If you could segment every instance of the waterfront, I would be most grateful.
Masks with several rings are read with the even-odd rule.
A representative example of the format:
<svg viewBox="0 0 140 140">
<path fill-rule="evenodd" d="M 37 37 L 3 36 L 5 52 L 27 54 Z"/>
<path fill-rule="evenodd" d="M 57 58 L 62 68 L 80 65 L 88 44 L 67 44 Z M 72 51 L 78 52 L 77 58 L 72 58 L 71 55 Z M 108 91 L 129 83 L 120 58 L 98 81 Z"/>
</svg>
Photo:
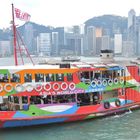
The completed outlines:
<svg viewBox="0 0 140 140">
<path fill-rule="evenodd" d="M 7 129 L 3 131 L 1 131 L 0 138 L 1 136 L 0 140 L 139 140 L 140 138 L 140 120 L 139 115 L 140 117 L 140 111 L 138 110 L 139 111 L 129 112 L 124 114 L 103 118 L 95 119 L 84 121 L 68 123 L 54 124 L 39 126 L 35 126 L 23 128 L 17 128 Z"/>
</svg>

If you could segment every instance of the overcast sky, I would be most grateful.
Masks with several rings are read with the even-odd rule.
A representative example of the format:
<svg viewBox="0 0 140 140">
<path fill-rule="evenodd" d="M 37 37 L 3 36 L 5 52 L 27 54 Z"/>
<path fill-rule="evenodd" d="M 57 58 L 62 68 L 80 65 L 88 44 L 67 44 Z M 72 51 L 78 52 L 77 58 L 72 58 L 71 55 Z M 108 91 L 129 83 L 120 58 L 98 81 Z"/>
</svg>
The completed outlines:
<svg viewBox="0 0 140 140">
<path fill-rule="evenodd" d="M 60 26 L 65 26 L 78 25 L 83 23 L 88 19 L 93 17 L 102 15 L 107 14 L 119 15 L 123 16 L 127 16 L 130 9 L 134 9 L 136 11 L 136 15 L 140 15 L 140 1 L 138 0 L 0 0 L 1 1 L 0 8 L 0 28 L 7 27 L 11 26 L 10 25 L 11 15 L 11 3 L 13 3 L 16 8 L 18 8 L 23 11 L 28 12 L 31 16 L 31 21 L 39 24 L 46 25 L 50 25 L 55 27 Z M 21 24 L 21 22 L 17 21 L 16 22 L 17 24 Z"/>
</svg>

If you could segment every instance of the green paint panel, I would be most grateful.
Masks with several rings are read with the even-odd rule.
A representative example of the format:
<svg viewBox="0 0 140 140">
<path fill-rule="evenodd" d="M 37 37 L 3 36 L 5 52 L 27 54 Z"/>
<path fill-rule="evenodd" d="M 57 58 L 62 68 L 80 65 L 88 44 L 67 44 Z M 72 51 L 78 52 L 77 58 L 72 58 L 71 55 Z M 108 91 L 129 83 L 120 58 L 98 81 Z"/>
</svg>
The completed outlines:
<svg viewBox="0 0 140 140">
<path fill-rule="evenodd" d="M 9 74 L 9 71 L 6 69 L 2 69 L 4 70 L 0 70 L 0 74 Z"/>
<path fill-rule="evenodd" d="M 31 116 L 43 116 L 47 115 L 54 114 L 53 112 L 49 112 L 44 110 L 39 109 L 38 107 L 34 105 L 30 105 L 29 110 L 27 111 L 21 111 L 21 113 Z M 34 115 L 31 113 L 36 113 Z"/>
<path fill-rule="evenodd" d="M 76 84 L 77 89 L 78 88 L 82 88 L 86 90 L 88 89 L 89 85 L 81 82 L 78 84 Z"/>
</svg>

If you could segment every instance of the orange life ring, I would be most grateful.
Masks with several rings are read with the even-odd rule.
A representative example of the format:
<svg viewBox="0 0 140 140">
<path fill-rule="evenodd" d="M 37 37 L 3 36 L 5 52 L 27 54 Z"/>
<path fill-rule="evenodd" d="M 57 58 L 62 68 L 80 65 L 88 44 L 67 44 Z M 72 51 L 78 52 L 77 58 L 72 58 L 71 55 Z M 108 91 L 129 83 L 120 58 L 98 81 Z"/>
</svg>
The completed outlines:
<svg viewBox="0 0 140 140">
<path fill-rule="evenodd" d="M 47 91 L 51 90 L 51 85 L 48 81 L 44 86 L 44 90 Z"/>
<path fill-rule="evenodd" d="M 4 90 L 7 92 L 11 92 L 13 89 L 13 88 L 12 84 L 5 84 L 4 86 Z"/>
<path fill-rule="evenodd" d="M 3 91 L 3 87 L 0 83 L 0 92 L 2 92 Z"/>
</svg>

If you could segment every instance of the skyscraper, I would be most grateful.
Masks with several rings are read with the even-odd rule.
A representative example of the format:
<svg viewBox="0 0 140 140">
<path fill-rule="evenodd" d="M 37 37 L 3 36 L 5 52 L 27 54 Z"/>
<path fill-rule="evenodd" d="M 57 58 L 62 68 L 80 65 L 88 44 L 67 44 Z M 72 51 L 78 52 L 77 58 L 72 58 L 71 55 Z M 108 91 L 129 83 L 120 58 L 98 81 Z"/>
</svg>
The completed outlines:
<svg viewBox="0 0 140 140">
<path fill-rule="evenodd" d="M 133 43 L 133 54 L 136 54 L 137 52 L 137 44 L 138 46 L 137 42 L 137 38 L 138 36 L 136 34 L 136 14 L 134 10 L 132 8 L 128 13 L 128 41 L 132 41 Z"/>
<path fill-rule="evenodd" d="M 28 50 L 30 54 L 34 54 L 35 50 L 36 51 L 33 45 L 34 43 L 33 44 L 34 39 L 33 30 L 33 25 L 31 23 L 27 23 L 26 25 L 25 23 L 24 35 L 24 39 L 26 47 Z"/>
<path fill-rule="evenodd" d="M 96 55 L 96 28 L 94 26 L 91 26 L 87 27 L 87 40 L 88 54 L 91 55 Z"/>
<path fill-rule="evenodd" d="M 44 56 L 45 55 L 50 56 L 51 54 L 51 34 L 49 33 L 40 33 L 38 38 L 37 41 L 37 49 L 38 53 L 42 56 L 43 55 Z"/>
<path fill-rule="evenodd" d="M 114 37 L 114 53 L 117 54 L 121 54 L 122 52 L 122 34 L 115 34 Z"/>
</svg>

